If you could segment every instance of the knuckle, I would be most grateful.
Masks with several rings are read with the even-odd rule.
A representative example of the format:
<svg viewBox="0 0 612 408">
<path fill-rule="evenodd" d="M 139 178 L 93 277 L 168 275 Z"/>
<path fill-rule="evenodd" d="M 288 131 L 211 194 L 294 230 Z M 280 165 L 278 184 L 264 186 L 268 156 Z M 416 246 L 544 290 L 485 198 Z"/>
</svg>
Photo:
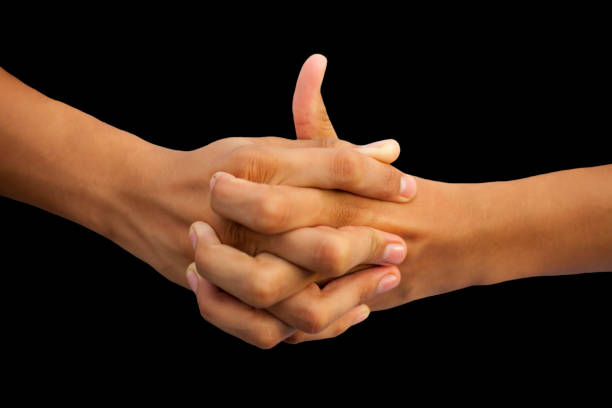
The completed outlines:
<svg viewBox="0 0 612 408">
<path fill-rule="evenodd" d="M 336 138 L 320 138 L 322 139 L 317 139 L 317 143 L 318 147 L 327 148 L 336 148 L 344 145 L 347 142 L 343 142 Z"/>
<path fill-rule="evenodd" d="M 326 327 L 327 323 L 327 318 L 325 309 L 314 304 L 311 304 L 303 308 L 300 312 L 299 325 L 300 325 L 299 329 L 307 333 L 312 333 L 310 334 L 318 333 Z"/>
<path fill-rule="evenodd" d="M 361 180 L 364 168 L 362 155 L 350 149 L 342 148 L 336 151 L 332 159 L 331 166 L 331 172 L 337 183 L 342 186 L 355 184 Z"/>
<path fill-rule="evenodd" d="M 359 198 L 347 194 L 337 197 L 336 204 L 332 206 L 332 219 L 335 223 L 335 226 L 340 227 L 350 225 L 355 223 L 363 213 L 359 206 L 352 200 Z M 345 193 L 337 193 L 341 195 Z"/>
<path fill-rule="evenodd" d="M 400 172 L 391 166 L 385 166 L 385 174 L 379 179 L 382 184 L 384 193 L 386 198 L 392 198 L 397 196 L 400 190 L 401 176 Z"/>
<path fill-rule="evenodd" d="M 234 175 L 239 178 L 262 183 L 266 183 L 271 180 L 278 169 L 278 160 L 266 146 L 248 145 L 237 148 L 231 153 L 229 158 L 237 167 Z"/>
<path fill-rule="evenodd" d="M 245 252 L 252 255 L 255 253 L 255 249 L 256 241 L 253 236 L 253 233 L 241 225 L 232 221 L 228 221 L 223 229 L 222 240 L 225 244 L 232 246 Z"/>
<path fill-rule="evenodd" d="M 283 232 L 283 227 L 289 222 L 290 218 L 289 212 L 291 208 L 286 203 L 282 196 L 275 194 L 268 194 L 266 198 L 258 202 L 255 209 L 254 227 L 257 231 L 268 234 L 273 234 Z"/>
<path fill-rule="evenodd" d="M 339 237 L 333 236 L 329 236 L 319 241 L 315 254 L 320 272 L 333 276 L 340 276 L 345 272 L 348 256 L 348 248 L 344 241 Z"/>
<path fill-rule="evenodd" d="M 247 283 L 248 293 L 248 302 L 250 305 L 259 309 L 264 309 L 269 307 L 276 303 L 278 294 L 277 285 L 269 279 L 267 279 L 259 274 L 254 274 L 253 278 Z"/>
<path fill-rule="evenodd" d="M 270 349 L 274 347 L 282 340 L 276 332 L 276 331 L 269 327 L 265 326 L 259 329 L 252 340 L 252 343 L 257 347 L 263 349 Z"/>
</svg>

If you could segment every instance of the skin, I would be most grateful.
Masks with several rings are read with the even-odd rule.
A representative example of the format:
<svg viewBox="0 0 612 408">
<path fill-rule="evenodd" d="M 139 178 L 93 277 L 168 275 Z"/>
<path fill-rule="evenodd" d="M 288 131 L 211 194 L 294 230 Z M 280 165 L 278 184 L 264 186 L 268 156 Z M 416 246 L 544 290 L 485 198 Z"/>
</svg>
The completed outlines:
<svg viewBox="0 0 612 408">
<path fill-rule="evenodd" d="M 260 138 L 226 138 L 190 152 L 176 151 L 153 145 L 127 132 L 117 129 L 67 105 L 49 98 L 28 87 L 6 72 L 0 72 L 0 194 L 41 208 L 76 222 L 105 236 L 152 266 L 171 281 L 187 286 L 185 270 L 194 256 L 186 231 L 195 220 L 205 220 L 217 231 L 224 242 L 234 245 L 253 255 L 265 246 L 270 254 L 256 258 L 271 265 L 282 265 L 280 259 L 273 261 L 275 252 L 294 262 L 291 269 L 278 266 L 282 272 L 304 277 L 277 281 L 286 283 L 276 292 L 257 283 L 263 275 L 253 273 L 241 280 L 243 286 L 255 292 L 244 291 L 243 299 L 261 307 L 270 306 L 274 313 L 299 328 L 314 331 L 323 327 L 303 317 L 314 304 L 330 321 L 345 314 L 382 289 L 389 290 L 399 282 L 399 271 L 392 265 L 401 263 L 407 250 L 401 237 L 368 227 L 341 229 L 320 227 L 303 229 L 292 234 L 283 234 L 287 225 L 276 222 L 284 204 L 278 200 L 264 200 L 257 210 L 276 217 L 276 221 L 260 223 L 255 232 L 217 214 L 213 209 L 210 192 L 215 181 L 229 173 L 245 179 L 308 191 L 321 191 L 333 208 L 342 208 L 338 189 L 382 200 L 407 203 L 415 196 L 415 179 L 388 165 L 399 156 L 398 142 L 388 141 L 374 147 L 360 147 L 338 140 L 290 140 L 272 137 Z M 355 269 L 361 263 L 386 265 L 356 272 L 349 279 L 335 283 L 321 295 L 314 289 L 316 281 L 329 281 Z M 321 254 L 315 265 L 311 261 L 313 257 L 300 254 L 304 249 Z M 258 334 L 254 343 L 267 346 L 271 337 Z M 325 214 L 320 214 L 319 226 L 324 225 Z M 298 301 L 282 302 L 291 295 Z M 335 251 L 343 251 L 341 262 Z M 358 317 L 365 311 L 362 305 Z"/>
<path fill-rule="evenodd" d="M 519 278 L 608 271 L 612 268 L 612 165 L 561 171 L 513 181 L 472 184 L 451 184 L 417 178 L 419 195 L 409 204 L 383 202 L 340 192 L 336 198 L 343 203 L 341 212 L 329 211 L 331 201 L 318 190 L 295 190 L 285 186 L 273 186 L 243 181 L 227 176 L 218 181 L 211 197 L 215 211 L 222 216 L 257 231 L 262 219 L 271 215 L 260 211 L 262 202 L 269 200 L 282 202 L 283 220 L 295 220 L 284 226 L 288 229 L 320 224 L 319 214 L 325 213 L 324 224 L 334 227 L 346 225 L 375 227 L 396 234 L 404 239 L 407 245 L 407 256 L 400 266 L 401 280 L 398 286 L 384 294 L 364 300 L 371 310 L 388 309 L 418 299 L 474 285 L 486 285 Z M 203 238 L 196 249 L 197 286 L 193 284 L 203 317 L 232 334 L 247 340 L 252 333 L 269 333 L 262 345 L 269 347 L 283 340 L 293 343 L 336 336 L 358 320 L 356 308 L 330 325 L 311 323 L 310 327 L 321 330 L 313 334 L 301 329 L 283 339 L 289 331 L 280 332 L 260 327 L 273 322 L 260 320 L 258 328 L 251 326 L 248 321 L 252 314 L 262 312 L 214 287 L 209 279 L 216 264 L 229 266 L 239 253 L 227 253 L 209 260 L 210 248 L 219 245 L 218 238 Z M 295 123 L 304 126 L 303 138 L 337 138 L 319 95 L 308 103 L 294 99 L 294 112 L 301 112 L 305 117 Z M 310 94 L 318 92 L 326 62 L 314 56 L 304 66 L 311 81 Z M 223 281 L 213 281 L 227 292 L 234 295 L 231 272 Z M 325 310 L 314 310 L 308 315 L 312 322 L 325 322 Z M 269 249 L 264 245 L 258 249 L 265 252 Z M 279 218 L 270 217 L 270 224 Z M 193 267 L 186 273 L 193 274 Z"/>
<path fill-rule="evenodd" d="M 154 145 L 30 89 L 5 72 L 0 72 L 0 193 L 68 218 L 104 235 L 154 267 L 172 281 L 195 288 L 203 317 L 221 328 L 260 347 L 269 348 L 283 340 L 291 342 L 333 337 L 374 310 L 392 307 L 426 296 L 477 284 L 486 284 L 528 276 L 612 270 L 612 193 L 610 187 L 611 166 L 572 170 L 503 183 L 451 184 L 417 179 L 419 193 L 412 202 L 400 194 L 403 174 L 384 164 L 392 162 L 399 152 L 393 142 L 361 149 L 336 139 L 318 93 L 321 64 L 309 64 L 296 93 L 294 108 L 299 142 L 276 138 L 229 138 L 191 152 L 177 152 Z M 265 268 L 251 268 L 252 273 L 233 280 L 241 268 L 233 269 L 242 259 L 272 267 L 280 277 L 267 285 L 256 284 Z M 194 255 L 186 230 L 195 220 L 205 220 L 216 234 L 204 233 L 199 222 L 193 226 L 197 275 L 193 266 L 184 272 Z M 226 272 L 221 274 L 209 255 L 221 245 L 226 251 L 221 259 Z M 400 245 L 404 252 L 394 260 L 382 259 L 388 245 Z M 355 272 L 360 263 L 386 264 Z M 380 284 L 388 276 L 395 276 L 396 287 Z M 309 242 L 319 243 L 296 255 Z M 326 169 L 328 173 L 311 172 L 312 168 Z M 312 157 L 323 160 L 311 166 Z M 302 277 L 285 281 L 282 276 Z M 317 283 L 330 282 L 322 288 Z"/>
</svg>

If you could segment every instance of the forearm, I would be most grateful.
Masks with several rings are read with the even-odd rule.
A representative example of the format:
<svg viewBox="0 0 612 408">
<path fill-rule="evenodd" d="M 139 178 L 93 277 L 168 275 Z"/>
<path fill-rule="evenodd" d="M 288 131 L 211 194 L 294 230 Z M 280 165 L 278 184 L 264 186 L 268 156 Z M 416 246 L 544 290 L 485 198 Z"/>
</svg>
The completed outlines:
<svg viewBox="0 0 612 408">
<path fill-rule="evenodd" d="M 407 256 L 400 268 L 403 277 L 399 288 L 367 302 L 373 310 L 386 309 L 418 299 L 475 285 L 484 285 L 535 276 L 571 274 L 612 270 L 612 165 L 556 172 L 513 181 L 469 184 L 449 184 L 420 179 L 418 187 L 419 193 L 413 202 L 408 204 L 379 203 L 375 205 L 380 216 L 372 217 L 368 225 L 398 234 L 407 242 Z"/>
<path fill-rule="evenodd" d="M 134 180 L 138 180 L 138 170 L 132 164 L 154 147 L 133 135 L 119 130 L 58 101 L 51 99 L 28 87 L 4 71 L 0 69 L 0 194 L 41 208 L 74 221 L 105 235 L 110 234 L 109 225 L 112 213 L 116 212 L 117 198 L 125 190 L 131 188 Z"/>
<path fill-rule="evenodd" d="M 491 189 L 491 196 L 482 209 L 488 226 L 483 238 L 493 250 L 498 246 L 497 256 L 493 257 L 491 267 L 498 281 L 540 275 L 554 275 L 604 271 L 612 271 L 612 165 L 556 172 L 514 181 L 501 183 Z M 506 257 L 505 261 L 499 257 Z"/>
</svg>

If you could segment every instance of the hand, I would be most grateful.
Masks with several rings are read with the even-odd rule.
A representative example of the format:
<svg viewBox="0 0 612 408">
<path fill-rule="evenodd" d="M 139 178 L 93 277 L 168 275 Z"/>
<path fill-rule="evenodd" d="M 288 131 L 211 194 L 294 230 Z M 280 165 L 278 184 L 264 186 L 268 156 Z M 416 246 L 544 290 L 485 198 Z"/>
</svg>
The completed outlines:
<svg viewBox="0 0 612 408">
<path fill-rule="evenodd" d="M 161 154 L 148 154 L 142 156 L 143 180 L 131 186 L 121 201 L 123 207 L 111 237 L 116 242 L 150 264 L 172 281 L 186 286 L 184 271 L 194 256 L 185 232 L 195 220 L 204 220 L 211 224 L 223 241 L 253 254 L 266 238 L 262 233 L 254 233 L 233 222 L 228 222 L 212 210 L 220 201 L 210 199 L 209 182 L 213 185 L 219 177 L 211 177 L 220 170 L 248 179 L 269 184 L 296 197 L 309 190 L 329 193 L 321 198 L 331 206 L 316 217 L 321 225 L 327 224 L 330 217 L 343 217 L 342 213 L 332 213 L 342 207 L 341 198 L 334 189 L 341 189 L 385 200 L 408 201 L 415 192 L 414 180 L 392 167 L 364 154 L 348 143 L 339 141 L 294 141 L 271 137 L 266 138 L 231 138 L 217 141 L 203 148 L 190 152 L 165 151 Z M 258 208 L 250 215 L 260 231 L 269 234 L 288 230 L 300 225 L 305 215 L 285 211 L 285 199 L 274 191 L 268 199 L 259 200 Z M 397 156 L 397 143 L 391 142 L 380 149 L 378 157 L 390 161 Z M 316 187 L 330 190 L 314 190 L 300 187 Z"/>
<path fill-rule="evenodd" d="M 230 234 L 232 244 L 258 254 L 254 257 L 229 246 L 221 244 L 214 231 L 207 223 L 195 223 L 189 232 L 193 243 L 198 242 L 196 261 L 201 277 L 193 263 L 187 271 L 187 278 L 198 299 L 201 313 L 205 319 L 222 329 L 262 348 L 268 348 L 283 340 L 295 343 L 306 339 L 321 339 L 335 336 L 345 331 L 349 326 L 365 319 L 370 311 L 363 303 L 367 299 L 397 286 L 398 279 L 383 268 L 375 268 L 358 272 L 350 276 L 339 277 L 361 263 L 400 263 L 404 256 L 405 250 L 402 238 L 366 227 L 348 227 L 337 229 L 327 227 L 303 228 L 282 234 L 271 235 L 262 240 Z M 326 145 L 334 145 L 339 142 L 327 115 L 320 93 L 326 59 L 316 55 L 307 60 L 300 73 L 294 97 L 293 108 L 297 136 L 301 139 L 318 139 Z M 260 233 L 285 232 L 317 218 L 311 213 L 302 214 L 285 211 L 285 193 L 295 197 L 311 189 L 284 189 L 270 188 L 257 200 L 261 205 L 253 212 L 245 215 Z M 221 214 L 228 203 L 222 200 L 226 191 L 232 194 L 233 189 L 248 188 L 250 183 L 225 173 L 216 173 L 211 183 L 211 207 Z M 360 149 L 384 161 L 395 158 L 394 145 L 378 145 Z M 320 206 L 326 220 L 343 217 L 343 208 L 335 205 L 333 196 L 324 195 L 331 209 L 338 208 L 339 212 L 327 212 Z M 322 289 L 314 282 L 322 283 L 337 278 Z M 376 152 L 389 151 L 386 157 Z M 249 243 L 259 243 L 254 250 Z M 381 273 L 387 273 L 382 280 Z"/>
<path fill-rule="evenodd" d="M 403 280 L 398 288 L 382 295 L 370 298 L 367 303 L 375 310 L 396 306 L 417 298 L 459 288 L 479 281 L 479 275 L 472 270 L 457 269 L 472 243 L 468 228 L 461 228 L 461 222 L 447 217 L 458 215 L 454 208 L 443 208 L 440 204 L 454 203 L 453 196 L 462 197 L 466 200 L 457 202 L 460 206 L 474 202 L 468 193 L 459 195 L 453 185 L 420 180 L 419 184 L 431 192 L 427 201 L 420 199 L 421 205 L 407 211 L 404 205 L 395 205 L 339 193 L 343 197 L 332 199 L 325 193 L 309 190 L 300 192 L 242 181 L 224 174 L 210 198 L 218 214 L 264 234 L 267 228 L 262 228 L 259 209 L 266 200 L 283 201 L 282 214 L 295 214 L 299 216 L 285 218 L 295 220 L 288 228 L 315 225 L 321 221 L 318 214 L 325 213 L 329 215 L 325 222 L 329 225 L 368 225 L 399 233 L 411 243 L 410 256 L 402 266 Z M 283 309 L 280 304 L 269 307 L 268 312 L 254 309 L 248 305 L 265 306 L 274 302 L 257 302 L 252 293 L 263 292 L 266 287 L 273 291 L 279 279 L 255 279 L 259 286 L 239 295 L 240 291 L 225 282 L 210 277 L 210 265 L 202 259 L 199 270 L 213 282 L 245 302 L 241 302 L 224 294 L 206 297 L 202 293 L 216 293 L 215 286 L 201 277 L 198 292 L 198 299 L 203 316 L 225 330 L 257 345 L 260 333 L 269 333 L 266 345 L 273 344 L 289 334 L 294 333 L 286 340 L 293 343 L 336 336 L 350 326 L 361 308 L 352 309 L 324 330 L 312 322 L 323 321 L 319 316 L 331 316 L 324 307 L 313 306 L 317 312 L 309 312 L 310 323 L 306 325 L 292 317 L 291 313 L 280 314 L 278 320 L 272 317 L 274 310 Z M 300 73 L 293 103 L 294 121 L 299 139 L 338 139 L 327 114 L 320 92 L 326 61 L 322 56 L 312 56 L 304 65 Z M 315 271 L 324 269 L 316 256 L 305 248 L 293 251 L 273 241 L 268 241 L 275 249 L 264 244 L 255 250 L 256 258 L 270 251 L 279 257 L 295 263 L 295 254 L 309 259 L 300 259 L 299 266 Z M 252 313 L 262 313 L 268 324 L 252 325 Z M 407 228 L 407 219 L 415 219 L 415 225 L 427 221 L 420 230 Z M 459 252 L 463 258 L 459 259 L 441 255 L 446 250 L 450 254 Z M 226 279 L 240 280 L 229 270 L 223 270 Z M 224 304 L 234 307 L 235 315 L 224 311 Z M 348 252 L 336 249 L 325 253 L 337 255 Z M 343 208 L 334 207 L 334 202 L 342 202 Z M 332 282 L 339 286 L 345 277 Z M 425 249 L 439 247 L 440 253 Z M 468 210 L 464 220 L 473 214 Z M 355 254 L 362 250 L 356 245 Z M 221 302 L 226 297 L 233 301 Z M 308 227 L 297 231 L 309 231 Z M 278 328 L 271 331 L 268 326 Z M 416 263 L 416 268 L 408 269 Z"/>
<path fill-rule="evenodd" d="M 221 243 L 209 224 L 198 222 L 191 227 L 191 235 L 196 243 L 196 268 L 193 263 L 187 270 L 187 278 L 197 297 L 202 316 L 217 327 L 261 348 L 270 348 L 293 335 L 289 341 L 297 342 L 303 333 L 313 333 L 312 338 L 318 339 L 336 336 L 367 317 L 369 309 L 362 303 L 371 297 L 389 290 L 399 284 L 399 272 L 395 266 L 384 266 L 366 269 L 344 276 L 345 272 L 360 264 L 392 265 L 401 263 L 405 255 L 405 245 L 400 237 L 366 227 L 347 227 L 339 229 L 325 227 L 303 228 L 272 236 L 269 243 L 275 249 L 274 253 L 282 253 L 286 260 L 268 252 L 261 252 L 254 257 Z M 315 282 L 337 278 L 321 289 Z"/>
<path fill-rule="evenodd" d="M 108 223 L 109 229 L 104 234 L 149 264 L 172 281 L 187 287 L 184 272 L 194 255 L 184 233 L 195 220 L 204 220 L 213 226 L 224 243 L 253 254 L 266 242 L 266 234 L 284 231 L 304 225 L 305 217 L 315 225 L 339 224 L 347 217 L 342 204 L 343 196 L 331 189 L 343 190 L 382 200 L 408 202 L 415 194 L 415 180 L 384 163 L 391 163 L 399 156 L 399 145 L 393 139 L 364 147 L 360 147 L 338 140 L 326 114 L 320 93 L 323 57 L 314 55 L 304 65 L 297 83 L 293 106 L 297 134 L 300 139 L 312 139 L 325 136 L 325 139 L 293 141 L 276 137 L 253 138 L 230 138 L 217 141 L 193 152 L 178 152 L 153 146 L 137 157 L 139 173 L 126 183 L 129 187 L 120 198 L 121 205 L 114 222 Z M 280 186 L 293 186 L 288 189 L 274 189 L 269 199 L 258 200 L 259 206 L 249 215 L 257 225 L 258 234 L 246 229 L 239 224 L 220 217 L 212 208 L 220 201 L 210 199 L 209 182 L 214 183 L 218 178 L 212 176 L 219 170 L 243 179 Z M 294 197 L 308 190 L 295 187 L 312 187 L 326 189 L 327 194 L 321 197 L 328 206 L 312 219 L 311 215 L 285 212 L 285 199 L 277 193 L 286 191 Z"/>
<path fill-rule="evenodd" d="M 298 218 L 282 217 L 295 220 L 286 226 L 288 231 L 299 227 L 316 226 L 322 223 L 331 227 L 364 226 L 396 234 L 407 243 L 407 257 L 399 267 L 402 277 L 400 285 L 395 289 L 365 301 L 373 311 L 397 306 L 416 299 L 450 291 L 472 285 L 494 283 L 508 277 L 504 274 L 492 272 L 500 269 L 500 265 L 496 265 L 498 250 L 495 232 L 491 230 L 491 215 L 501 218 L 504 210 L 489 212 L 496 201 L 496 191 L 500 188 L 496 183 L 476 184 L 451 184 L 419 179 L 419 195 L 409 204 L 385 202 L 357 196 L 347 193 L 301 188 L 298 194 L 289 186 L 272 186 L 240 180 L 230 175 L 220 175 L 211 194 L 212 206 L 218 215 L 240 224 L 253 231 L 261 229 L 261 222 L 256 215 L 264 200 L 283 200 L 283 214 L 300 214 Z M 321 271 L 323 264 L 338 263 L 346 268 L 355 262 L 323 260 L 317 264 L 316 249 L 291 250 L 273 239 L 263 240 L 254 253 L 256 257 L 268 253 L 272 253 L 313 271 Z M 271 302 L 259 303 L 247 295 L 241 295 L 212 276 L 207 261 L 198 260 L 198 271 L 212 282 L 251 305 L 267 307 Z M 301 341 L 318 338 L 301 332 L 292 340 Z M 356 246 L 350 260 L 364 250 Z M 242 280 L 227 270 L 227 279 Z M 343 254 L 342 250 L 329 250 L 328 254 Z M 297 260 L 299 256 L 313 257 L 309 260 Z M 291 234 L 310 228 L 304 228 L 285 233 Z M 263 287 L 270 281 L 262 281 Z"/>
</svg>

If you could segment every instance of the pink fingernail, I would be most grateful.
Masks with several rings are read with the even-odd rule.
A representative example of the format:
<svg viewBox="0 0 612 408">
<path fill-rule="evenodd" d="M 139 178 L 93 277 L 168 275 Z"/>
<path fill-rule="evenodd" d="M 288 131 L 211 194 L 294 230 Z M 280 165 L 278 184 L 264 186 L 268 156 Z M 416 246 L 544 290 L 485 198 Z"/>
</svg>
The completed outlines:
<svg viewBox="0 0 612 408">
<path fill-rule="evenodd" d="M 216 172 L 211 178 L 210 180 L 209 187 L 210 192 L 212 193 L 214 186 L 216 182 L 216 174 L 217 176 Z"/>
<path fill-rule="evenodd" d="M 389 244 L 385 247 L 381 261 L 381 263 L 399 265 L 403 261 L 406 256 L 406 248 L 403 244 L 393 243 Z"/>
<path fill-rule="evenodd" d="M 400 189 L 400 194 L 408 200 L 412 199 L 416 193 L 416 181 L 413 176 L 406 175 L 401 176 Z"/>
<path fill-rule="evenodd" d="M 198 240 L 205 245 L 209 245 L 218 243 L 218 239 L 214 230 L 210 225 L 202 221 L 198 221 L 193 223 L 190 229 L 190 240 L 191 238 L 191 232 L 193 232 L 196 238 L 191 242 L 197 244 Z"/>
<path fill-rule="evenodd" d="M 397 275 L 393 274 L 388 274 L 379 281 L 379 284 L 377 290 L 375 294 L 377 295 L 388 291 L 396 287 L 399 283 L 399 279 Z"/>
<path fill-rule="evenodd" d="M 198 283 L 198 278 L 195 271 L 194 272 L 194 268 L 193 264 L 188 267 L 187 272 L 187 279 L 189 286 L 194 293 L 197 293 Z"/>
<path fill-rule="evenodd" d="M 189 238 L 193 249 L 195 249 L 197 244 L 197 237 L 193 227 L 190 227 L 189 234 Z"/>
</svg>

